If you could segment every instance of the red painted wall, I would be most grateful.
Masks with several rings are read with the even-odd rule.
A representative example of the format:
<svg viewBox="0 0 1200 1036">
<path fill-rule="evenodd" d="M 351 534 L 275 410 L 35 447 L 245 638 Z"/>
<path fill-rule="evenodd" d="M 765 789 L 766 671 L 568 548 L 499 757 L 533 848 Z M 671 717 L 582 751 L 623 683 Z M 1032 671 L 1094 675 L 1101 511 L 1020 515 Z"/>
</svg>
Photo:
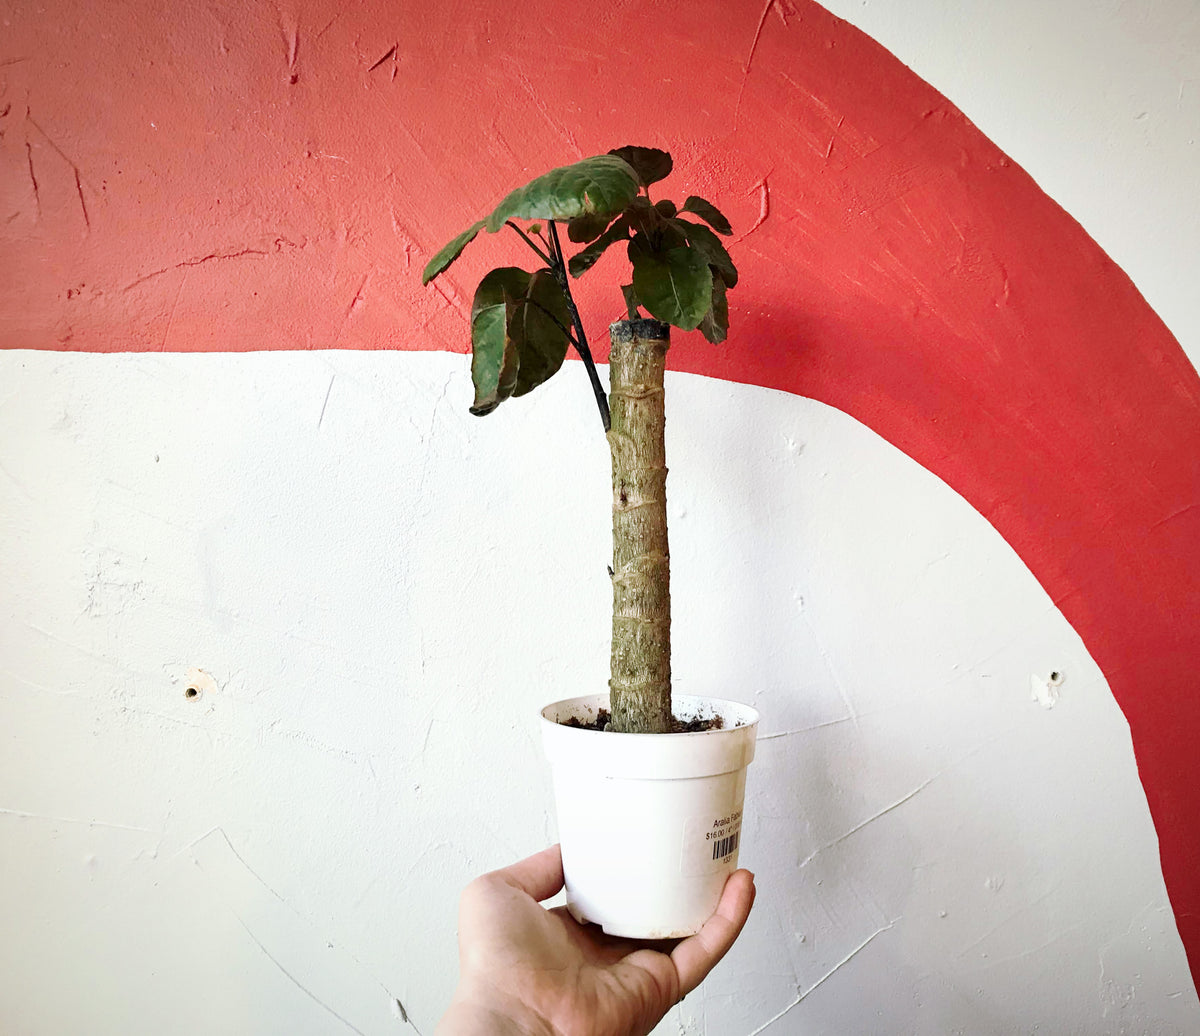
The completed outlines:
<svg viewBox="0 0 1200 1036">
<path fill-rule="evenodd" d="M 438 287 L 420 288 L 419 270 L 433 250 L 536 171 L 629 142 L 670 148 L 677 158 L 671 193 L 699 192 L 719 203 L 739 230 L 731 249 L 744 278 L 731 297 L 733 333 L 722 348 L 682 335 L 672 353 L 676 368 L 785 389 L 828 402 L 859 419 L 951 484 L 1004 535 L 1079 632 L 1126 714 L 1161 846 L 1163 870 L 1194 974 L 1200 959 L 1200 713 L 1193 669 L 1200 656 L 1200 382 L 1181 349 L 1125 276 L 1086 234 L 943 98 L 866 37 L 813 4 L 624 3 L 566 19 L 562 3 L 423 5 L 284 3 L 279 6 L 111 5 L 99 24 L 89 3 L 57 3 L 58 17 L 13 10 L 0 51 L 0 335 L 5 347 L 102 350 L 228 350 L 338 348 L 463 349 L 465 299 L 477 273 L 517 249 L 496 239 L 480 243 Z M 619 296 L 583 291 L 584 320 L 597 329 L 619 314 Z M 612 255 L 589 277 L 595 286 L 617 262 Z"/>
</svg>

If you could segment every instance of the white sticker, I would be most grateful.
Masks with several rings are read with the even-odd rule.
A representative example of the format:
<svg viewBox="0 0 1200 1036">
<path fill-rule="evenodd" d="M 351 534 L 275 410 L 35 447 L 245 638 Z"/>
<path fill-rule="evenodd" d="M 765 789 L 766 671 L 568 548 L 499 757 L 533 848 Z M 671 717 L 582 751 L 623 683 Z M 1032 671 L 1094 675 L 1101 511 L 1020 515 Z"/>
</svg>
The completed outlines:
<svg viewBox="0 0 1200 1036">
<path fill-rule="evenodd" d="M 681 850 L 681 872 L 685 875 L 698 875 L 717 871 L 736 861 L 742 820 L 742 809 L 720 816 L 703 815 L 690 817 L 685 825 L 683 843 Z"/>
</svg>

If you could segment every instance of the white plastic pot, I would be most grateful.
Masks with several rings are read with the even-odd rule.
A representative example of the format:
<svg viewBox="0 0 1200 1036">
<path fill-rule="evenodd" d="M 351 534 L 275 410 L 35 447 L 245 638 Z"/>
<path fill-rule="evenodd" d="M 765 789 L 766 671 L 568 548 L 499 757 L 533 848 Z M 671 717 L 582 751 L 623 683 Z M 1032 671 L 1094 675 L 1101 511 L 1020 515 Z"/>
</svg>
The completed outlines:
<svg viewBox="0 0 1200 1036">
<path fill-rule="evenodd" d="M 574 698 L 552 704 L 541 710 L 544 745 L 552 767 L 568 909 L 579 921 L 599 923 L 609 934 L 645 939 L 672 938 L 694 934 L 714 912 L 727 877 L 737 867 L 746 771 L 754 756 L 758 713 L 750 707 L 718 699 L 674 696 L 674 715 L 683 720 L 720 715 L 723 728 L 700 732 L 662 735 L 614 733 L 563 726 L 564 721 L 592 722 L 609 701 L 606 694 Z"/>
</svg>

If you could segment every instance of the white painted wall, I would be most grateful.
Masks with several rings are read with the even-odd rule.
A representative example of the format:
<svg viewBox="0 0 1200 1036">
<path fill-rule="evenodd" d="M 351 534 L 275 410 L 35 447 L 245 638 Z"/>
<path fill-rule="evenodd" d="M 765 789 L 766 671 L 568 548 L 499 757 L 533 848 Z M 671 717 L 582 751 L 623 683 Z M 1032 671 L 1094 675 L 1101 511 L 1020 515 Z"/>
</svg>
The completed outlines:
<svg viewBox="0 0 1200 1036">
<path fill-rule="evenodd" d="M 822 6 L 865 31 L 947 97 L 1069 212 L 1125 271 L 1181 343 L 1194 364 L 1200 367 L 1200 291 L 1196 291 L 1200 212 L 1200 5 L 1194 0 L 1007 0 L 828 0 Z"/>
<path fill-rule="evenodd" d="M 469 417 L 465 359 L 440 355 L 98 356 L 5 352 L 0 354 L 0 854 L 0 1029 L 7 1033 L 429 1033 L 455 983 L 454 898 L 468 878 L 552 841 L 549 788 L 532 716 L 545 701 L 603 686 L 607 669 L 607 458 L 578 368 L 482 422 Z M 669 408 L 677 688 L 742 697 L 764 713 L 760 754 L 751 771 L 743 863 L 759 874 L 756 914 L 728 961 L 663 1023 L 667 1033 L 1197 1032 L 1200 1011 L 1158 872 L 1156 844 L 1120 711 L 1082 645 L 1006 544 L 948 488 L 844 415 L 795 396 L 672 375 Z M 1074 213 L 1128 271 L 1196 358 L 1200 302 L 1190 288 L 1200 236 L 1194 135 L 1200 103 L 1196 3 L 1004 5 L 921 3 L 829 5 L 865 28 L 944 92 Z M 1066 674 L 1053 709 L 1033 701 L 1030 679 Z M 184 698 L 193 667 L 212 676 L 200 698 Z"/>
</svg>

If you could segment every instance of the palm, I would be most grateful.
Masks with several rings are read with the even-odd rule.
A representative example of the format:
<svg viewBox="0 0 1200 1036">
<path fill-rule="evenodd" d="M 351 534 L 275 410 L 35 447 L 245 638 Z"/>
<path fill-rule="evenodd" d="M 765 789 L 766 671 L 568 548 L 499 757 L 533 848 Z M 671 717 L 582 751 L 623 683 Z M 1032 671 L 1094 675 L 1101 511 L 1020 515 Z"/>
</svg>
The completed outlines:
<svg viewBox="0 0 1200 1036">
<path fill-rule="evenodd" d="M 459 918 L 463 977 L 505 998 L 539 1020 L 552 1032 L 572 1034 L 646 1034 L 679 998 L 696 986 L 737 937 L 753 899 L 752 877 L 744 870 L 731 879 L 717 912 L 700 934 L 679 942 L 648 944 L 606 935 L 596 926 L 578 924 L 563 907 L 546 910 L 537 901 L 553 895 L 562 887 L 561 857 L 556 846 L 519 864 L 480 878 L 465 891 Z"/>
</svg>

